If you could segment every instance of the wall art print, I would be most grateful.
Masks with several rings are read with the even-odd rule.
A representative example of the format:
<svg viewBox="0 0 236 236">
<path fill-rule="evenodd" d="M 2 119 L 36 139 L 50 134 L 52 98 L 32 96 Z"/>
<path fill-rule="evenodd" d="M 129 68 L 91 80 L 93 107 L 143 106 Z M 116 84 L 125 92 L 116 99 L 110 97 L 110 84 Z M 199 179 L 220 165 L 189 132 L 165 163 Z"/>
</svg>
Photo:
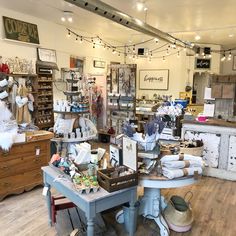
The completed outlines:
<svg viewBox="0 0 236 236">
<path fill-rule="evenodd" d="M 139 89 L 142 90 L 168 90 L 169 82 L 169 70 L 167 69 L 154 69 L 150 70 L 146 69 L 147 70 L 140 70 L 139 73 Z"/>
</svg>

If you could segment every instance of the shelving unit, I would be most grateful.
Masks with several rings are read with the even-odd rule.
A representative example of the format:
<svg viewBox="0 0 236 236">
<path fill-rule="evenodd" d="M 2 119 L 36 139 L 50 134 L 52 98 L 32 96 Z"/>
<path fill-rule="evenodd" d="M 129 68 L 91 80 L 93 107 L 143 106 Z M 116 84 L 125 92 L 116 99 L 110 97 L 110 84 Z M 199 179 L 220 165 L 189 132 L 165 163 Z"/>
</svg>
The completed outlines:
<svg viewBox="0 0 236 236">
<path fill-rule="evenodd" d="M 108 110 L 107 108 L 108 123 L 111 127 L 115 127 L 116 133 L 120 133 L 122 124 L 126 119 L 135 119 L 135 105 L 136 99 L 135 101 L 136 95 L 136 64 L 125 64 L 127 65 L 118 64 L 116 65 L 111 65 L 110 70 L 110 77 L 107 81 L 107 97 L 108 105 L 107 103 Z"/>
<path fill-rule="evenodd" d="M 36 125 L 41 129 L 47 129 L 53 126 L 54 124 L 53 103 L 53 69 L 49 68 L 44 68 L 40 66 L 37 66 L 38 79 L 37 82 L 37 109 L 36 114 L 37 112 L 36 121 Z"/>
</svg>

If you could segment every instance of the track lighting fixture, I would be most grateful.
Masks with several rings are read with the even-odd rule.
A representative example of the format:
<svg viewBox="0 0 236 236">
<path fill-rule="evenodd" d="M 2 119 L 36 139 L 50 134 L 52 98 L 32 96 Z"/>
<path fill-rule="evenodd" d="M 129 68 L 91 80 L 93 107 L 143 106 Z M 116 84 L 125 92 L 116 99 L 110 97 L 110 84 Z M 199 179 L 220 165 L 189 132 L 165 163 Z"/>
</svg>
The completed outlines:
<svg viewBox="0 0 236 236">
<path fill-rule="evenodd" d="M 68 21 L 68 22 L 72 23 L 73 21 L 73 12 L 71 11 L 63 11 L 63 15 L 61 17 L 61 21 L 64 22 Z"/>
</svg>

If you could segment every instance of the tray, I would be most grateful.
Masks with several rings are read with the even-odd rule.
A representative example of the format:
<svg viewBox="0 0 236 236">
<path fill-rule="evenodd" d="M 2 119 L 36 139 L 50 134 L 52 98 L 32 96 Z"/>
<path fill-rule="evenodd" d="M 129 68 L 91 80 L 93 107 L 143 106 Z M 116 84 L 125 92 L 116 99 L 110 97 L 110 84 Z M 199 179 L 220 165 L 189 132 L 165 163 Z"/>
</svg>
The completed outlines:
<svg viewBox="0 0 236 236">
<path fill-rule="evenodd" d="M 107 168 L 109 169 L 98 170 L 97 173 L 97 178 L 99 185 L 107 191 L 109 192 L 113 192 L 119 190 L 138 185 L 138 172 L 124 176 L 113 178 L 109 177 L 109 174 L 115 170 L 115 168 Z"/>
</svg>

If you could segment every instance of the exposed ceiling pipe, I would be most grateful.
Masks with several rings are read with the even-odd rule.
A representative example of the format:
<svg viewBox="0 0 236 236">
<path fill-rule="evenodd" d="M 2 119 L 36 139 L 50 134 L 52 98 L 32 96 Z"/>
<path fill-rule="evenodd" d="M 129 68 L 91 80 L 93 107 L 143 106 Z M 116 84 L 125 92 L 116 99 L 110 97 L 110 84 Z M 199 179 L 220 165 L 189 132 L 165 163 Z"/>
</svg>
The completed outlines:
<svg viewBox="0 0 236 236">
<path fill-rule="evenodd" d="M 138 19 L 128 15 L 125 13 L 99 0 L 64 0 L 79 7 L 92 12 L 96 14 L 104 17 L 117 23 L 129 28 L 140 32 L 150 36 L 153 37 L 158 38 L 169 43 L 184 47 L 189 47 L 191 48 L 192 46 L 190 42 L 186 42 L 176 38 L 169 34 L 157 29 L 146 23 Z"/>
</svg>

